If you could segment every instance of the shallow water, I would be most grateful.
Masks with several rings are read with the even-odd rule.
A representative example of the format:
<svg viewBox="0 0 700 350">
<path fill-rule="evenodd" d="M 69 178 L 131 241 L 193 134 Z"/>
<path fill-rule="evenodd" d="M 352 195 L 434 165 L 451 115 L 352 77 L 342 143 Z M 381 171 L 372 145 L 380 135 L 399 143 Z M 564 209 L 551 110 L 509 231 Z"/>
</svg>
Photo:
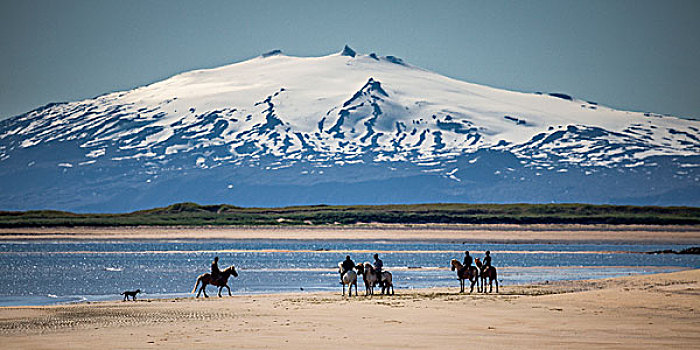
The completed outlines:
<svg viewBox="0 0 700 350">
<path fill-rule="evenodd" d="M 0 306 L 19 305 L 38 305 L 79 301 L 120 300 L 119 292 L 138 288 L 142 290 L 141 298 L 189 296 L 197 275 L 208 271 L 213 256 L 219 255 L 221 269 L 233 263 L 240 275 L 229 282 L 234 294 L 293 292 L 339 291 L 337 264 L 349 253 L 356 263 L 370 261 L 374 252 L 380 253 L 387 269 L 393 273 L 396 288 L 409 288 L 459 286 L 454 273 L 448 269 L 450 258 L 462 259 L 464 250 L 470 250 L 473 257 L 483 257 L 483 251 L 490 250 L 502 285 L 574 279 L 606 278 L 632 274 L 676 271 L 683 268 L 700 268 L 700 256 L 639 254 L 643 252 L 668 249 L 682 250 L 686 245 L 607 244 L 480 244 L 416 241 L 362 241 L 206 240 L 64 241 L 42 240 L 0 243 Z M 215 294 L 215 289 L 210 286 L 209 295 Z"/>
</svg>

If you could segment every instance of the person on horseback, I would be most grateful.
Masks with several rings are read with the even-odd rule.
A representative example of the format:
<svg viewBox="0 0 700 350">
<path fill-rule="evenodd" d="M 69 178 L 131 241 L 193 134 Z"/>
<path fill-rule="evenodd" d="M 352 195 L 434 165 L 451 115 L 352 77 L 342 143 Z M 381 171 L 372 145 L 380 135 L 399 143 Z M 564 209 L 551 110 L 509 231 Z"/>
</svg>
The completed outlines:
<svg viewBox="0 0 700 350">
<path fill-rule="evenodd" d="M 459 273 L 462 273 L 467 270 L 472 266 L 473 262 L 473 258 L 470 255 L 469 251 L 465 251 L 465 256 L 463 262 L 463 266 Z"/>
<path fill-rule="evenodd" d="M 373 257 L 375 258 L 374 267 L 375 273 L 377 277 L 378 284 L 382 286 L 382 275 L 383 261 L 379 258 L 378 254 L 375 253 Z"/>
<path fill-rule="evenodd" d="M 213 281 L 214 281 L 218 280 L 219 276 L 220 276 L 221 272 L 218 266 L 218 260 L 220 259 L 216 255 L 211 265 L 211 277 Z"/>
<path fill-rule="evenodd" d="M 348 271 L 352 270 L 355 266 L 355 264 L 351 259 L 349 255 L 347 255 L 341 266 L 342 267 L 342 271 L 340 273 L 341 283 L 342 285 L 342 279 L 344 274 Z"/>
<path fill-rule="evenodd" d="M 492 259 L 490 255 L 490 251 L 486 251 L 485 254 L 485 256 L 483 260 L 483 265 L 484 269 L 491 266 L 491 259 Z"/>
</svg>

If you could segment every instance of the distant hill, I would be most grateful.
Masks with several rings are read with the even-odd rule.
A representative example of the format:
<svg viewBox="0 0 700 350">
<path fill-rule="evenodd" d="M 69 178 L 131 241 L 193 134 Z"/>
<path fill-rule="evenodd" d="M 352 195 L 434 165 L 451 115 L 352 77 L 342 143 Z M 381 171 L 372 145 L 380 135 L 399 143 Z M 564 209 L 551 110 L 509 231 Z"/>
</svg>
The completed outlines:
<svg viewBox="0 0 700 350">
<path fill-rule="evenodd" d="M 507 204 L 503 205 L 487 204 L 438 204 L 359 206 L 304 206 L 273 208 L 244 208 L 228 205 L 200 205 L 193 203 L 179 203 L 164 207 L 122 214 L 79 214 L 55 211 L 0 212 L 0 227 L 77 226 L 81 226 L 190 225 L 195 226 L 208 225 L 328 225 L 370 223 L 395 224 L 611 224 L 700 225 L 700 208 L 688 207 L 652 207 L 570 204 Z"/>
</svg>

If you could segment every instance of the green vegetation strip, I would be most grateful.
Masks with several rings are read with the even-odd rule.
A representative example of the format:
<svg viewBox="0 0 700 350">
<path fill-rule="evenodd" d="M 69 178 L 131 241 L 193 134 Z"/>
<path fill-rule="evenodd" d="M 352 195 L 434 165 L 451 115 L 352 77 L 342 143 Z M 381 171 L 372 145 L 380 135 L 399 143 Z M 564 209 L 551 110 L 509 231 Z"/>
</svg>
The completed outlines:
<svg viewBox="0 0 700 350">
<path fill-rule="evenodd" d="M 373 223 L 396 224 L 613 224 L 686 225 L 700 224 L 700 207 L 686 207 L 624 206 L 577 204 L 434 204 L 355 206 L 301 206 L 277 208 L 245 208 L 228 205 L 200 205 L 193 203 L 178 203 L 166 207 L 119 214 L 84 214 L 56 211 L 0 212 L 0 227 L 79 226 L 135 226 L 139 225 L 168 226 L 233 225 L 242 226 L 273 225 L 315 225 Z"/>
</svg>

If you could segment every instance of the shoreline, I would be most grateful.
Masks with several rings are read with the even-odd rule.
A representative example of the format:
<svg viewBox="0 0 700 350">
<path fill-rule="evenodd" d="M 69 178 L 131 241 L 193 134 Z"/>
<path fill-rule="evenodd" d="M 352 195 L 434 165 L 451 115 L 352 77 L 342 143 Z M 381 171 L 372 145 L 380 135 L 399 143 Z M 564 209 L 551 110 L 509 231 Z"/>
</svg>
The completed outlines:
<svg viewBox="0 0 700 350">
<path fill-rule="evenodd" d="M 589 242 L 608 243 L 627 242 L 687 244 L 700 244 L 700 226 L 618 225 L 390 225 L 369 224 L 346 226 L 296 226 L 230 227 L 208 226 L 184 227 L 179 226 L 169 227 L 138 226 L 134 227 L 50 227 L 28 228 L 0 228 L 0 241 L 17 240 L 57 239 L 78 240 L 130 240 L 204 239 L 251 240 L 259 239 L 274 240 L 377 240 L 452 241 L 505 243 Z"/>
<path fill-rule="evenodd" d="M 563 270 L 572 269 L 612 269 L 639 268 L 645 272 L 630 272 L 626 276 L 610 277 L 603 277 L 588 279 L 576 279 L 548 280 L 540 282 L 535 281 L 528 283 L 504 284 L 500 278 L 501 287 L 512 289 L 540 287 L 547 285 L 552 286 L 560 284 L 593 283 L 610 279 L 673 273 L 694 270 L 694 267 L 673 266 L 547 266 L 531 266 L 527 267 L 500 267 L 499 271 L 547 269 Z M 75 300 L 57 301 L 45 303 L 7 305 L 0 305 L 0 311 L 4 308 L 47 307 L 56 307 L 76 305 L 84 305 L 119 302 L 122 297 L 114 294 L 98 295 L 61 295 L 52 297 L 60 299 L 78 299 L 82 298 L 85 300 Z M 270 297 L 277 296 L 281 297 L 298 296 L 331 295 L 336 294 L 335 289 L 340 287 L 324 287 L 335 291 L 309 291 L 299 292 L 283 291 L 279 292 L 259 291 L 243 291 L 232 289 L 233 296 L 265 296 Z M 139 302 L 165 301 L 194 299 L 194 293 L 184 292 L 186 293 L 139 294 Z M 397 294 L 416 293 L 438 290 L 448 290 L 453 287 L 439 286 L 435 287 L 404 287 L 396 288 Z M 44 298 L 44 295 L 27 295 L 23 296 L 11 296 L 17 299 L 35 299 Z M 450 271 L 449 267 L 433 267 L 431 268 L 418 268 L 425 271 Z M 364 294 L 364 285 L 358 280 L 358 289 Z M 335 269 L 319 269 L 324 272 L 335 272 Z M 209 289 L 210 297 L 216 297 L 216 294 Z M 403 270 L 391 266 L 392 271 Z"/>
<path fill-rule="evenodd" d="M 475 342 L 497 349 L 589 348 L 658 348 L 663 347 L 694 348 L 700 339 L 700 269 L 669 273 L 630 276 L 597 280 L 566 281 L 515 286 L 503 286 L 500 294 L 459 294 L 457 287 L 398 290 L 396 296 L 340 297 L 340 291 L 332 293 L 236 295 L 232 297 L 202 299 L 184 298 L 130 302 L 113 301 L 84 304 L 0 308 L 0 337 L 7 348 L 72 349 L 115 348 L 200 348 L 213 346 L 238 349 L 272 347 L 290 349 L 309 349 L 309 339 L 319 348 L 335 348 L 343 346 L 393 348 L 452 348 Z"/>
</svg>

